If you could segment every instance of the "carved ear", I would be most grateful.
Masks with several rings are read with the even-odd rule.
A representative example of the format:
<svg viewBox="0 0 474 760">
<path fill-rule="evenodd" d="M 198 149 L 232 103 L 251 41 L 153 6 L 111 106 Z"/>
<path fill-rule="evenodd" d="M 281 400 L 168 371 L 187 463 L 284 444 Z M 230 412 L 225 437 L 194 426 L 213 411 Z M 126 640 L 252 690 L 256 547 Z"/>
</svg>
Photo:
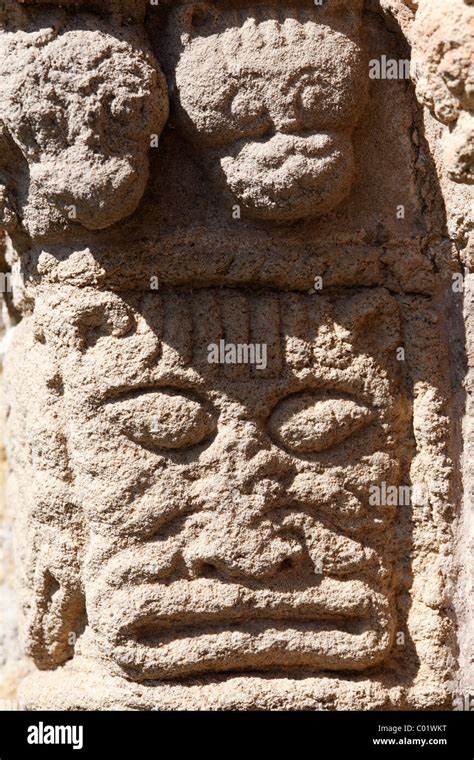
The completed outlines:
<svg viewBox="0 0 474 760">
<path fill-rule="evenodd" d="M 137 325 L 132 311 L 126 303 L 117 298 L 106 297 L 100 300 L 93 299 L 91 303 L 83 306 L 75 315 L 75 325 L 80 342 L 85 348 L 95 344 L 98 338 L 107 335 L 118 338 L 126 335 Z"/>
</svg>

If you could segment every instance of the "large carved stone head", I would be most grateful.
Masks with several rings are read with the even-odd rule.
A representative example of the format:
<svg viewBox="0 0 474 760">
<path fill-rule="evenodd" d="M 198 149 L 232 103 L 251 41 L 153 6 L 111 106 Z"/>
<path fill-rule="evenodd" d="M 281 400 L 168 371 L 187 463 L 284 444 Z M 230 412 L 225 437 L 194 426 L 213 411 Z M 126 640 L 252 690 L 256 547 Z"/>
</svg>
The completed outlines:
<svg viewBox="0 0 474 760">
<path fill-rule="evenodd" d="M 450 426 L 458 405 L 446 365 L 448 337 L 455 326 L 450 255 L 437 205 L 419 111 L 404 82 L 379 82 L 357 135 L 354 131 L 365 105 L 368 72 L 362 38 L 372 56 L 400 49 L 377 3 L 367 4 L 362 32 L 362 0 L 162 1 L 154 9 L 143 0 L 70 0 L 66 11 L 52 10 L 53 0 L 32 0 L 1 33 L 3 150 L 0 154 L 0 183 L 12 225 L 10 258 L 22 276 L 12 295 L 23 316 L 14 332 L 6 364 L 10 485 L 16 515 L 17 561 L 25 649 L 39 668 L 24 687 L 29 708 L 182 707 L 369 709 L 433 709 L 449 702 L 454 610 L 446 591 L 451 573 L 457 433 Z M 164 64 L 175 113 L 158 147 L 144 203 L 134 218 L 103 232 L 136 209 L 147 180 L 150 136 L 159 134 L 167 116 L 167 86 L 156 61 Z M 240 221 L 219 204 L 219 190 L 253 219 Z M 325 222 L 279 225 L 332 212 Z M 349 197 L 353 175 L 364 201 Z M 67 206 L 75 207 L 75 229 L 67 218 Z M 375 171 L 390 177 L 370 187 Z M 361 163 L 356 173 L 353 140 Z"/>
<path fill-rule="evenodd" d="M 395 626 L 391 551 L 385 551 L 394 515 L 394 507 L 371 508 L 367 497 L 372 481 L 398 483 L 401 463 L 400 440 L 409 406 L 404 401 L 393 351 L 399 339 L 399 315 L 395 300 L 383 289 L 345 299 L 265 293 L 252 295 L 244 291 L 220 288 L 123 297 L 108 293 L 69 294 L 68 303 L 58 307 L 66 324 L 68 351 L 54 337 L 57 326 L 52 299 L 37 306 L 33 359 L 52 374 L 47 403 L 68 423 L 64 438 L 35 426 L 35 447 L 42 452 L 34 478 L 38 521 L 50 525 L 52 511 L 62 515 L 62 532 L 50 537 L 43 523 L 41 556 L 28 569 L 35 592 L 28 597 L 29 649 L 39 663 L 57 664 L 71 654 L 64 637 L 79 626 L 84 613 L 80 588 L 84 593 L 88 625 L 81 647 L 137 680 L 181 678 L 199 674 L 289 668 L 362 671 L 384 661 L 391 649 Z M 264 363 L 214 357 L 210 348 L 218 346 L 224 333 L 231 347 L 264 347 Z M 65 635 L 57 634 L 59 600 Z M 81 526 L 74 552 L 70 534 Z"/>
<path fill-rule="evenodd" d="M 253 216 L 263 219 L 290 220 L 324 214 L 338 206 L 350 191 L 354 172 L 354 160 L 351 136 L 365 102 L 367 79 L 360 36 L 361 2 L 328 0 L 320 6 L 309 3 L 186 3 L 172 14 L 170 24 L 175 74 L 175 96 L 180 122 L 192 141 L 202 149 L 212 175 L 237 203 Z"/>
</svg>

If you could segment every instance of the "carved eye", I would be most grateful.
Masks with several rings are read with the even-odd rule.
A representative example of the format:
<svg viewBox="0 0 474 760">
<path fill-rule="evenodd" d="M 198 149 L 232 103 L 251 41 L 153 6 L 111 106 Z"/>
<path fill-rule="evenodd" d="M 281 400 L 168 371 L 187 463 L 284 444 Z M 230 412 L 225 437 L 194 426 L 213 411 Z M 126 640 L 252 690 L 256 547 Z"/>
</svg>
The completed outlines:
<svg viewBox="0 0 474 760">
<path fill-rule="evenodd" d="M 338 445 L 367 426 L 373 419 L 373 412 L 365 405 L 345 397 L 321 397 L 309 392 L 290 396 L 278 404 L 269 419 L 269 429 L 276 442 L 285 448 L 301 453 L 317 453 Z"/>
<path fill-rule="evenodd" d="M 270 125 L 269 117 L 264 104 L 256 94 L 243 88 L 234 95 L 230 107 L 232 123 L 229 123 L 229 134 L 232 134 L 234 139 L 240 139 L 244 137 L 257 137 L 266 133 Z"/>
<path fill-rule="evenodd" d="M 311 78 L 307 77 L 307 80 L 303 85 L 299 91 L 297 98 L 299 99 L 299 106 L 306 125 L 326 129 L 334 125 L 338 118 L 340 119 L 340 109 L 338 105 L 339 92 L 332 91 L 330 85 L 325 79 L 326 74 L 319 74 Z"/>
<path fill-rule="evenodd" d="M 216 432 L 217 420 L 210 410 L 201 401 L 171 389 L 160 391 L 150 391 L 119 402 L 114 402 L 112 414 L 124 434 L 132 440 L 140 444 L 151 447 L 171 450 L 186 449 L 204 442 Z"/>
<path fill-rule="evenodd" d="M 258 101 L 253 95 L 252 93 L 245 90 L 240 90 L 234 97 L 231 104 L 231 113 L 235 118 L 247 120 L 256 119 L 261 116 L 264 110 L 263 104 Z"/>
</svg>

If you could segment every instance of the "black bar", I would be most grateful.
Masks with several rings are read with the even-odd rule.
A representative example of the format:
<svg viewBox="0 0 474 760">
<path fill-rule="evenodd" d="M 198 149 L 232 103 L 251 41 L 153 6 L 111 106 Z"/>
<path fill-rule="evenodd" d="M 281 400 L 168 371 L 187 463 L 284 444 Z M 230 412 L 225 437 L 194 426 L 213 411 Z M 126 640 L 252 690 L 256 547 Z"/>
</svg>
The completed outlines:
<svg viewBox="0 0 474 760">
<path fill-rule="evenodd" d="M 191 752 L 193 756 L 218 757 L 237 756 L 245 760 L 261 752 L 266 759 L 269 752 L 277 751 L 279 756 L 287 748 L 291 758 L 303 757 L 314 760 L 356 756 L 367 757 L 451 758 L 455 760 L 472 760 L 474 756 L 472 714 L 468 712 L 276 712 L 194 712 L 190 713 L 178 712 L 1 712 L 0 717 L 0 760 L 17 760 L 21 757 L 96 758 L 130 758 L 136 760 L 174 759 L 180 753 Z M 48 744 L 50 738 L 61 743 Z"/>
</svg>

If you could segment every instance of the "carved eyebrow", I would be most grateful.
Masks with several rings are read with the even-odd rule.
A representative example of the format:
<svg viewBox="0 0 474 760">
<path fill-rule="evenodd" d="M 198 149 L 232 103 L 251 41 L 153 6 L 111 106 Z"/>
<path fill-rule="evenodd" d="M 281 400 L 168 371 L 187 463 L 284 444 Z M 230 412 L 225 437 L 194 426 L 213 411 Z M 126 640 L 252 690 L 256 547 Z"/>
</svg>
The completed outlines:
<svg viewBox="0 0 474 760">
<path fill-rule="evenodd" d="M 172 392 L 178 395 L 188 396 L 202 403 L 206 403 L 206 399 L 201 398 L 202 388 L 197 389 L 190 384 L 185 385 L 177 385 L 175 380 L 167 378 L 162 381 L 133 385 L 125 385 L 107 389 L 100 400 L 101 406 L 114 403 L 118 401 L 134 400 L 134 399 L 155 393 L 166 392 Z"/>
<path fill-rule="evenodd" d="M 368 394 L 362 392 L 360 388 L 357 388 L 346 383 L 328 385 L 327 383 L 321 384 L 315 383 L 308 384 L 304 383 L 297 387 L 289 388 L 279 396 L 272 408 L 276 408 L 281 402 L 293 396 L 311 395 L 314 396 L 316 401 L 333 400 L 349 400 L 372 408 L 373 404 L 372 400 Z"/>
</svg>

